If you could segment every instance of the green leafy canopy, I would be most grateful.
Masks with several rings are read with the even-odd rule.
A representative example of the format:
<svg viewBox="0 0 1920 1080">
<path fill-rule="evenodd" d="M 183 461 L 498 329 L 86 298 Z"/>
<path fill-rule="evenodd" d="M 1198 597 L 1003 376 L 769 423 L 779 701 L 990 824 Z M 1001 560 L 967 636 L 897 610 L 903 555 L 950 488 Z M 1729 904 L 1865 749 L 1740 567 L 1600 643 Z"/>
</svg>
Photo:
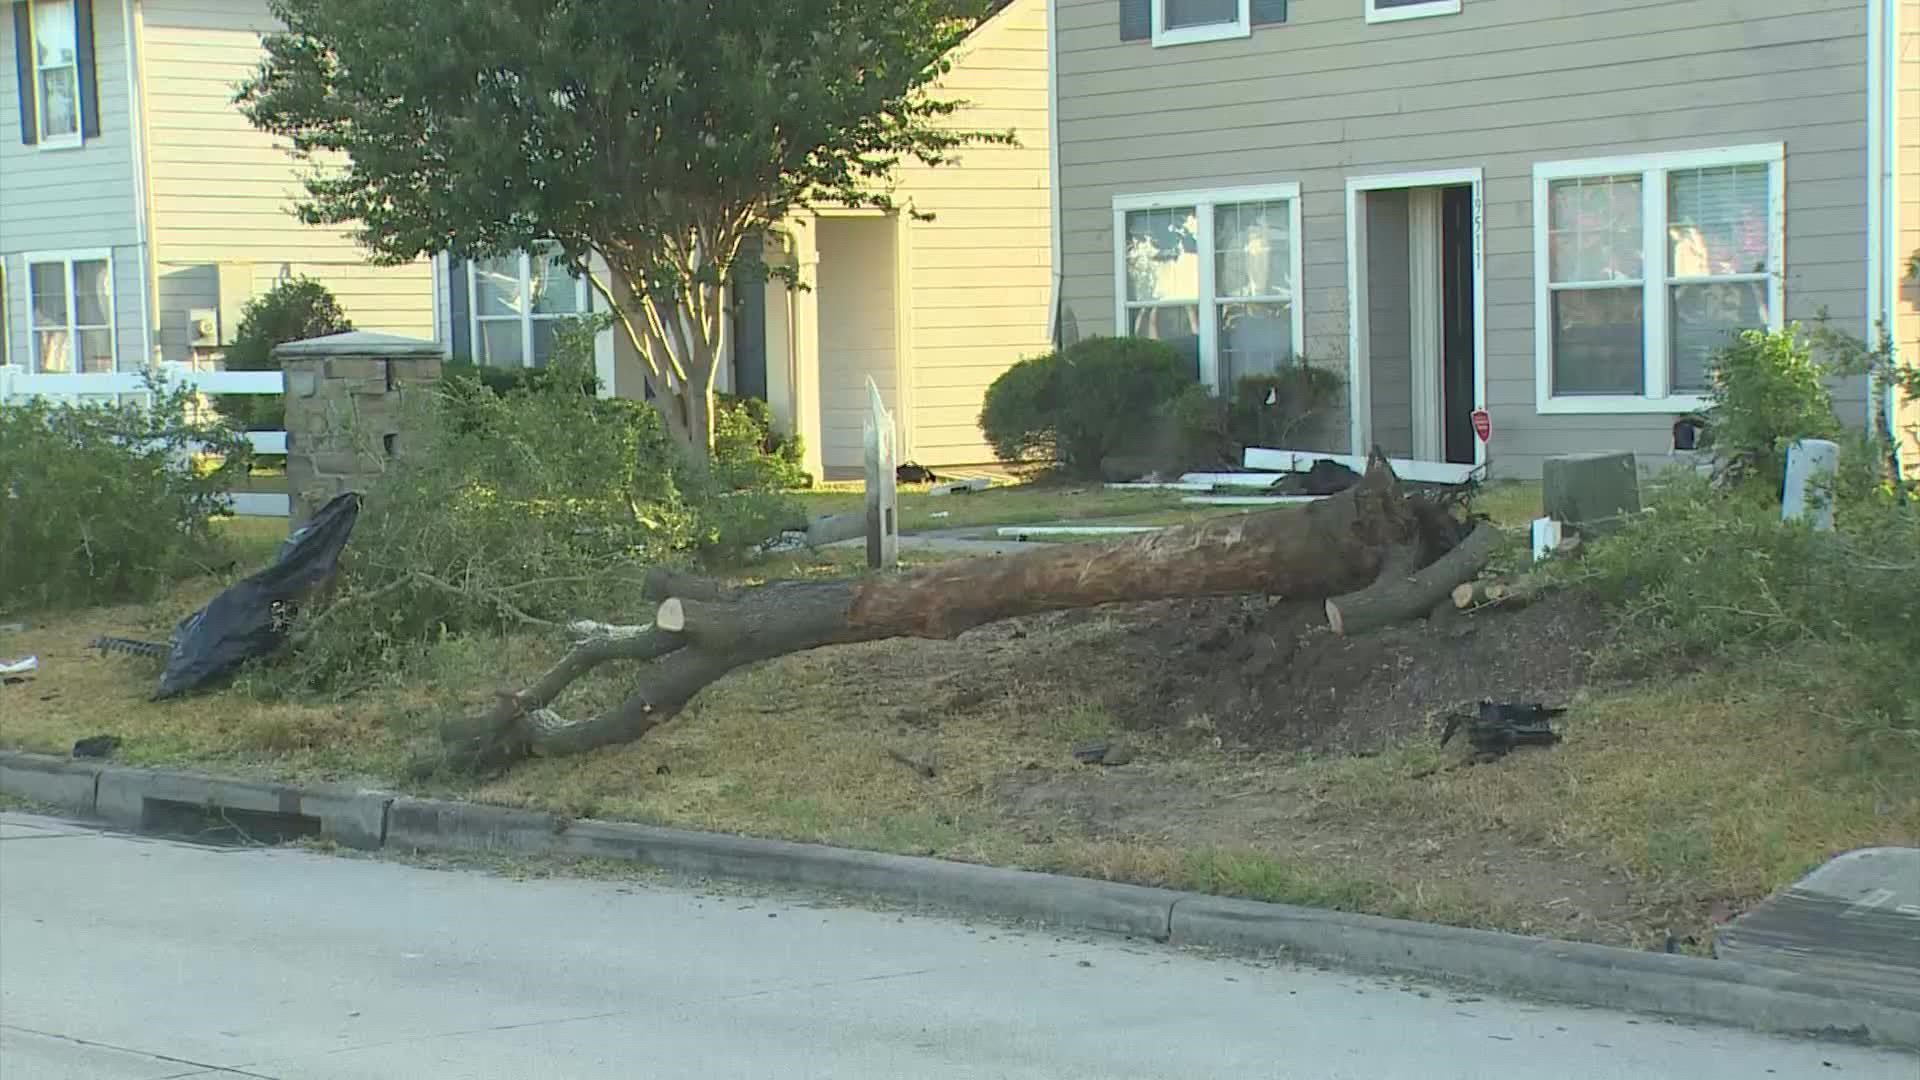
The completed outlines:
<svg viewBox="0 0 1920 1080">
<path fill-rule="evenodd" d="M 303 215 L 314 224 L 357 224 L 363 244 L 392 262 L 442 250 L 463 256 L 518 250 L 537 240 L 557 241 L 578 266 L 596 249 L 640 292 L 673 292 L 689 274 L 722 281 L 743 236 L 813 202 L 892 207 L 883 182 L 904 157 L 938 165 L 968 142 L 1006 141 L 1008 136 L 959 130 L 947 122 L 960 103 L 929 94 L 955 48 L 992 6 L 982 0 L 656 0 L 618 5 L 572 0 L 270 0 L 287 29 L 265 39 L 267 58 L 237 99 L 251 120 L 322 164 L 308 179 Z"/>
</svg>

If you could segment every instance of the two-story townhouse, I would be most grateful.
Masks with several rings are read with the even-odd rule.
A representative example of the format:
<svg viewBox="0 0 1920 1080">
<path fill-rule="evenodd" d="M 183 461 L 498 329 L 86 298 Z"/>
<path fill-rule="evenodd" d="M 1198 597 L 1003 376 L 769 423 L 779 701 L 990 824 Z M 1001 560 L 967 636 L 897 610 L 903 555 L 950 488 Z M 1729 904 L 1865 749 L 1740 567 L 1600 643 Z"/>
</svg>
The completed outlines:
<svg viewBox="0 0 1920 1080">
<path fill-rule="evenodd" d="M 12 17 L 0 33 L 0 62 L 13 64 L 18 78 L 0 85 L 0 336 L 7 361 L 35 373 L 138 370 L 151 359 L 212 360 L 232 337 L 243 302 L 291 275 L 313 277 L 329 286 L 358 327 L 437 340 L 455 357 L 502 366 L 538 365 L 550 355 L 555 321 L 593 309 L 597 296 L 539 251 L 471 264 L 444 258 L 395 267 L 373 267 L 345 229 L 308 227 L 293 216 L 302 168 L 279 141 L 252 128 L 232 99 L 263 57 L 259 39 L 279 26 L 262 0 L 10 0 Z M 1014 132 L 1019 145 L 971 147 L 953 167 L 901 166 L 894 193 L 914 214 L 824 209 L 798 214 L 772 237 L 765 257 L 796 266 L 809 287 L 743 290 L 721 387 L 767 398 L 781 427 L 801 434 L 813 473 L 859 471 L 866 379 L 873 378 L 897 418 L 902 454 L 935 466 L 991 461 L 975 422 L 985 388 L 1007 365 L 1049 346 L 1047 7 L 1045 0 L 1004 0 L 957 53 L 943 89 L 969 103 L 951 122 L 966 128 Z M 640 360 L 621 335 L 602 334 L 596 365 L 608 393 L 642 396 Z"/>
<path fill-rule="evenodd" d="M 429 260 L 398 267 L 373 267 L 347 230 L 306 226 L 293 214 L 302 169 L 279 140 L 255 130 L 232 102 L 236 89 L 261 60 L 260 37 L 277 26 L 263 0 L 10 0 L 10 17 L 0 21 L 0 64 L 13 68 L 15 78 L 0 80 L 0 357 L 35 374 L 136 371 L 153 360 L 213 360 L 235 331 L 243 303 L 286 278 L 303 275 L 326 283 L 361 328 L 425 337 L 433 333 L 434 287 Z"/>
<path fill-rule="evenodd" d="M 1830 315 L 1859 336 L 1885 324 L 1908 359 L 1920 353 L 1920 307 L 1903 267 L 1920 234 L 1920 0 L 1056 0 L 1052 39 L 1058 313 L 1064 334 L 1141 334 L 1177 344 L 1214 387 L 1303 357 L 1346 374 L 1346 415 L 1319 450 L 1380 446 L 1401 457 L 1490 465 L 1498 475 L 1533 476 L 1550 454 L 1623 449 L 1658 456 L 1672 449 L 1676 421 L 1703 406 L 1709 355 L 1736 330 Z M 1839 389 L 1847 417 L 1864 423 L 1870 411 L 1864 379 Z M 1492 435 L 1483 445 L 1473 426 L 1482 408 Z"/>
<path fill-rule="evenodd" d="M 35 0 L 13 3 L 0 31 L 0 60 L 16 77 L 0 80 L 0 360 L 48 372 L 107 372 L 140 367 L 150 351 L 149 294 L 142 284 L 149 257 L 146 222 L 139 197 L 142 162 L 132 50 L 134 27 L 124 0 Z"/>
</svg>

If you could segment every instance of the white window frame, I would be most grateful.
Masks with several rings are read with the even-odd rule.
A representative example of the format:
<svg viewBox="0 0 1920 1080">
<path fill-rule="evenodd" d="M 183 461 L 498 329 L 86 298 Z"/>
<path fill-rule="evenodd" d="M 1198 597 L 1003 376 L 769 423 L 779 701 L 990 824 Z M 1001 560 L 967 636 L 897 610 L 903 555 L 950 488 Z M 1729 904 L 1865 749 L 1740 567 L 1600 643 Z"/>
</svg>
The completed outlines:
<svg viewBox="0 0 1920 1080">
<path fill-rule="evenodd" d="M 575 277 L 578 310 L 570 313 L 537 313 L 532 310 L 531 271 L 531 252 L 523 250 L 517 253 L 520 296 L 525 298 L 527 308 L 514 316 L 481 314 L 477 284 L 477 258 L 466 261 L 469 317 L 469 346 L 475 366 L 486 366 L 481 359 L 481 323 L 518 321 L 521 328 L 521 365 L 524 370 L 534 367 L 533 342 L 533 324 L 537 321 L 557 321 L 582 317 L 592 312 L 592 301 L 590 284 L 586 276 Z"/>
<path fill-rule="evenodd" d="M 86 115 L 81 103 L 79 56 L 78 4 L 84 0 L 28 0 L 28 22 L 35 30 L 36 54 L 38 35 L 36 7 L 53 3 L 67 4 L 69 11 L 76 53 L 73 64 L 42 67 L 37 55 L 28 58 L 33 77 L 32 91 L 35 105 L 36 150 L 65 150 L 83 146 L 85 139 Z M 42 71 L 72 69 L 75 92 L 75 127 L 71 133 L 49 134 L 45 129 L 47 111 L 43 100 Z"/>
<path fill-rule="evenodd" d="M 1217 309 L 1222 300 L 1215 292 L 1214 210 L 1216 206 L 1282 200 L 1288 201 L 1291 290 L 1291 343 L 1295 359 L 1304 356 L 1304 249 L 1300 184 L 1294 181 L 1269 185 L 1218 188 L 1118 196 L 1112 199 L 1115 315 L 1116 333 L 1126 337 L 1132 324 L 1128 315 L 1126 251 L 1126 214 L 1135 211 L 1191 207 L 1195 210 L 1199 238 L 1198 295 L 1193 303 L 1199 307 L 1200 375 L 1202 383 L 1217 394 L 1221 392 Z M 1236 297 L 1228 301 L 1245 301 Z"/>
<path fill-rule="evenodd" d="M 1751 165 L 1767 165 L 1769 186 L 1768 231 L 1769 328 L 1777 332 L 1785 326 L 1785 154 L 1783 142 L 1536 164 L 1533 169 L 1536 410 L 1542 414 L 1680 414 L 1706 408 L 1706 394 L 1672 391 L 1669 324 L 1669 289 L 1692 280 L 1671 278 L 1668 265 L 1668 172 L 1675 170 Z M 1637 173 L 1642 184 L 1643 308 L 1644 394 L 1635 395 L 1552 395 L 1552 334 L 1550 283 L 1550 189 L 1551 181 Z"/>
<path fill-rule="evenodd" d="M 1167 0 L 1149 0 L 1151 15 L 1151 45 L 1156 48 L 1247 37 L 1251 34 L 1250 0 L 1238 0 L 1237 17 L 1234 21 L 1188 27 L 1170 28 L 1166 26 L 1165 9 Z"/>
<path fill-rule="evenodd" d="M 40 329 L 33 312 L 33 269 L 40 265 L 62 265 L 65 294 L 66 329 L 73 354 L 73 369 L 63 374 L 84 375 L 110 375 L 120 372 L 117 327 L 117 298 L 112 249 L 102 248 L 52 252 L 35 252 L 24 255 L 25 322 L 29 374 L 47 374 L 40 351 L 39 336 Z M 74 284 L 74 262 L 104 261 L 107 266 L 107 324 L 77 324 L 77 301 Z M 82 328 L 90 331 L 107 330 L 115 366 L 108 372 L 83 372 L 79 354 L 79 333 Z"/>
<path fill-rule="evenodd" d="M 1366 23 L 1381 23 L 1457 14 L 1462 10 L 1462 0 L 1429 0 L 1423 3 L 1391 7 L 1380 7 L 1376 0 L 1364 0 Z"/>
</svg>

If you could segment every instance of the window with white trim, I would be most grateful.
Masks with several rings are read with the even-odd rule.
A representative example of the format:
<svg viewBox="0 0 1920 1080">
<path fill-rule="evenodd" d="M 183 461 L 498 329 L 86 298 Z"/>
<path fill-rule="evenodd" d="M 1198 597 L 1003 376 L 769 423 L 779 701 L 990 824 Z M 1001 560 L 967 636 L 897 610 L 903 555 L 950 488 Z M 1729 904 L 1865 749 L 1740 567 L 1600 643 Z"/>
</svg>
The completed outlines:
<svg viewBox="0 0 1920 1080">
<path fill-rule="evenodd" d="M 1537 404 L 1542 412 L 1678 412 L 1700 408 L 1709 387 L 1710 357 L 1740 331 L 1783 326 L 1784 148 L 1775 145 L 1536 165 L 1535 188 Z"/>
<path fill-rule="evenodd" d="M 110 253 L 102 252 L 55 255 L 28 255 L 26 261 L 29 308 L 28 335 L 31 370 L 38 373 L 110 373 L 115 371 L 113 296 Z"/>
<path fill-rule="evenodd" d="M 1156 46 L 1185 44 L 1249 36 L 1251 32 L 1250 0 L 1151 0 L 1152 44 Z"/>
<path fill-rule="evenodd" d="M 556 326 L 562 321 L 584 315 L 590 310 L 587 279 L 571 275 L 557 245 L 541 245 L 533 251 L 473 260 L 468 265 L 472 325 L 470 342 L 475 364 L 499 367 L 541 367 L 547 364 L 553 353 Z"/>
<path fill-rule="evenodd" d="M 80 142 L 81 138 L 81 119 L 78 17 L 75 0 L 31 0 L 33 66 L 32 70 L 39 140 L 42 147 Z"/>
<path fill-rule="evenodd" d="M 1366 21 L 1370 23 L 1395 21 L 1444 15 L 1458 14 L 1461 10 L 1461 0 L 1364 0 Z"/>
<path fill-rule="evenodd" d="M 1216 391 L 1247 375 L 1272 372 L 1300 355 L 1304 322 L 1296 291 L 1301 272 L 1299 185 L 1291 185 L 1115 198 L 1117 324 L 1122 334 L 1163 340 L 1191 358 L 1203 383 Z"/>
</svg>

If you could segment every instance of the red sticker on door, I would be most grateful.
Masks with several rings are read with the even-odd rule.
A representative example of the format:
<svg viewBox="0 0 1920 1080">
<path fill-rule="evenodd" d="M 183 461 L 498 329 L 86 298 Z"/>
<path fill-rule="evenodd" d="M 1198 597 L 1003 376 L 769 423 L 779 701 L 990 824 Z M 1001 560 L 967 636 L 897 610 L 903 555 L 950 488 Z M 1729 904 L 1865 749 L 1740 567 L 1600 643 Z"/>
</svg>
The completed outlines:
<svg viewBox="0 0 1920 1080">
<path fill-rule="evenodd" d="M 1491 425 L 1490 414 L 1484 409 L 1476 409 L 1471 415 L 1471 421 L 1473 430 L 1479 440 L 1483 443 L 1489 442 L 1491 431 Z"/>
</svg>

